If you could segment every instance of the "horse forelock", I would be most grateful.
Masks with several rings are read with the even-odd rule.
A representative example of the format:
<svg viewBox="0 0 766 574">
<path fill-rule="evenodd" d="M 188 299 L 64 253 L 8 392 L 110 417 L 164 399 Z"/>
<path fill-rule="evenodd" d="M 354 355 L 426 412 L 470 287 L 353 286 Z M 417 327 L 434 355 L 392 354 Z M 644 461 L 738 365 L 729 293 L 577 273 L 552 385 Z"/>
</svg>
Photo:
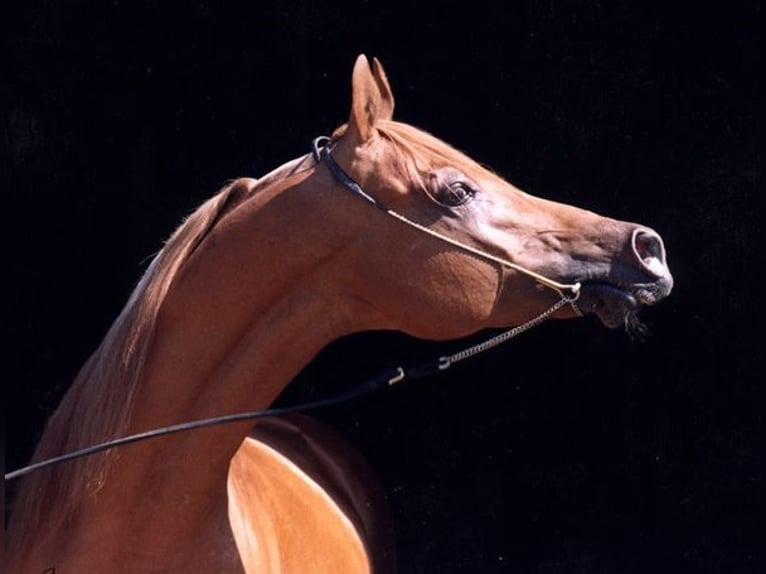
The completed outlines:
<svg viewBox="0 0 766 574">
<path fill-rule="evenodd" d="M 379 121 L 376 125 L 377 132 L 394 148 L 404 175 L 417 185 L 424 185 L 424 180 L 430 173 L 439 168 L 449 166 L 476 177 L 493 173 L 460 151 L 434 136 L 420 129 L 404 123 L 392 121 Z"/>
<path fill-rule="evenodd" d="M 437 168 L 448 166 L 461 170 L 468 175 L 480 177 L 489 175 L 495 176 L 494 172 L 486 166 L 480 164 L 456 148 L 425 131 L 409 124 L 391 120 L 378 120 L 375 124 L 376 133 L 386 141 L 394 152 L 395 164 L 384 166 L 409 179 L 416 187 L 424 186 L 425 178 Z M 348 125 L 344 124 L 333 132 L 332 142 L 337 142 L 346 135 Z"/>
</svg>

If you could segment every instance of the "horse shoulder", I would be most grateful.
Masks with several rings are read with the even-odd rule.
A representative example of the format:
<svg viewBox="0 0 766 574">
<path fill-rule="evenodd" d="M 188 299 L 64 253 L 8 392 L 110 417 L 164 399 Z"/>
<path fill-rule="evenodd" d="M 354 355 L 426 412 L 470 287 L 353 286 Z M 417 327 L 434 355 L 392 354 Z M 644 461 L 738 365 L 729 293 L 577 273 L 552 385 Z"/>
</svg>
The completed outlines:
<svg viewBox="0 0 766 574">
<path fill-rule="evenodd" d="M 339 574 L 386 573 L 394 571 L 393 530 L 385 496 L 373 473 L 357 452 L 323 424 L 304 415 L 270 419 L 259 423 L 237 452 L 231 463 L 228 482 L 229 498 L 229 518 L 246 572 L 312 573 L 331 572 Z"/>
</svg>

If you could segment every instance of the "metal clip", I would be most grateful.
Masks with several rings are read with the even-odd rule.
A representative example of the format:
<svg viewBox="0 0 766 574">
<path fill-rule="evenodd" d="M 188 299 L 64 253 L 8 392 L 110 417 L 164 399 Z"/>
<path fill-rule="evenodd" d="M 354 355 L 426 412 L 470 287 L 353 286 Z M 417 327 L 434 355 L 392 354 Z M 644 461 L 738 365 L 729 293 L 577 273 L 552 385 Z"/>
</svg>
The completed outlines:
<svg viewBox="0 0 766 574">
<path fill-rule="evenodd" d="M 388 385 L 391 386 L 400 382 L 404 380 L 405 378 L 405 372 L 403 368 L 399 367 L 398 366 L 396 375 L 395 375 L 388 381 Z"/>
</svg>

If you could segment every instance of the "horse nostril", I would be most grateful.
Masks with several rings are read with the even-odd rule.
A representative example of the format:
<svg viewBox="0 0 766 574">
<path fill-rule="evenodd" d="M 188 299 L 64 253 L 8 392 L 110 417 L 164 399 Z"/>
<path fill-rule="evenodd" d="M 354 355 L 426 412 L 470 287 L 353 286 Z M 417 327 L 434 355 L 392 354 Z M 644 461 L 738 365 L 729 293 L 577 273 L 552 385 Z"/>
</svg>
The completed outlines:
<svg viewBox="0 0 766 574">
<path fill-rule="evenodd" d="M 638 229 L 634 231 L 632 241 L 634 253 L 641 263 L 643 267 L 657 277 L 661 277 L 668 274 L 664 245 L 660 236 L 654 231 L 647 229 Z"/>
</svg>

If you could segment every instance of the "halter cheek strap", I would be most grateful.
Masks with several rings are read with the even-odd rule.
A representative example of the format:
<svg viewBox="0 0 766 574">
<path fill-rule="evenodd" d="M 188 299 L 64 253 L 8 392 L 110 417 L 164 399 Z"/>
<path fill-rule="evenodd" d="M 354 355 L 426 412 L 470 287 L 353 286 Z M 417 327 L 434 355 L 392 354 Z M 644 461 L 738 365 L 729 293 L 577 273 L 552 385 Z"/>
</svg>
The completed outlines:
<svg viewBox="0 0 766 574">
<path fill-rule="evenodd" d="M 316 163 L 324 162 L 336 180 L 350 191 L 386 214 L 417 230 L 485 260 L 490 261 L 528 276 L 538 283 L 555 291 L 564 303 L 558 307 L 568 304 L 577 315 L 583 315 L 576 304 L 580 294 L 581 283 L 577 282 L 570 284 L 561 283 L 501 257 L 486 252 L 429 228 L 410 219 L 384 206 L 363 190 L 361 186 L 342 169 L 334 159 L 331 152 L 330 143 L 331 139 L 324 135 L 314 139 L 312 143 L 312 154 Z M 553 311 L 548 311 L 546 317 L 550 315 Z"/>
</svg>

